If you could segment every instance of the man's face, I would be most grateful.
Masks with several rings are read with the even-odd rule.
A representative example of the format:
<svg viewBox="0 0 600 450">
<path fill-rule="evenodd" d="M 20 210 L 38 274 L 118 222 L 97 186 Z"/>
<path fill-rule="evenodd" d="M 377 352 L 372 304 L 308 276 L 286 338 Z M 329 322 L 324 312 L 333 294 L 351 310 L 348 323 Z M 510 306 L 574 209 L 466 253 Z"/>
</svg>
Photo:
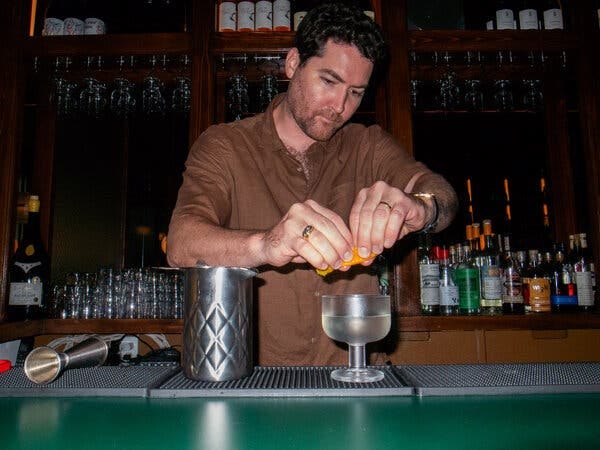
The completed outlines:
<svg viewBox="0 0 600 450">
<path fill-rule="evenodd" d="M 312 139 L 318 141 L 329 140 L 339 128 L 350 119 L 359 106 L 370 78 L 373 68 L 373 63 L 363 56 L 355 46 L 335 43 L 330 40 L 325 45 L 323 55 L 309 58 L 301 67 L 296 48 L 291 51 L 286 62 L 286 70 L 290 81 L 287 98 L 291 113 L 302 132 Z"/>
</svg>

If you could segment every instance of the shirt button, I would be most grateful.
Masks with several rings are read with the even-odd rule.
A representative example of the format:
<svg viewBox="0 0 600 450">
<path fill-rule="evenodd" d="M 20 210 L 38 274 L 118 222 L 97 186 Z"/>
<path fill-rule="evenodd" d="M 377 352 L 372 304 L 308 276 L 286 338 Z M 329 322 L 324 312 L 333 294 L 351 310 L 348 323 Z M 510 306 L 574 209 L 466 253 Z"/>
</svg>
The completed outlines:
<svg viewBox="0 0 600 450">
<path fill-rule="evenodd" d="M 321 293 L 320 295 L 320 291 L 315 291 L 314 294 L 315 297 L 320 297 Z"/>
<path fill-rule="evenodd" d="M 298 172 L 302 172 L 302 167 L 297 167 L 296 170 Z"/>
<path fill-rule="evenodd" d="M 314 344 L 316 343 L 317 339 L 313 337 L 312 339 L 311 337 L 311 343 Z"/>
</svg>

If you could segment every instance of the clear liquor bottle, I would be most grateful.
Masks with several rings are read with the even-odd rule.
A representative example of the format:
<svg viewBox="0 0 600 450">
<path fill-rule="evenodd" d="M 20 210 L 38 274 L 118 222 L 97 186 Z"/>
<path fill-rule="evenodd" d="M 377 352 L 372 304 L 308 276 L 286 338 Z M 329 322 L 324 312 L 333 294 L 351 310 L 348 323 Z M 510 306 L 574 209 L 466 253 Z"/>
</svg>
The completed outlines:
<svg viewBox="0 0 600 450">
<path fill-rule="evenodd" d="M 487 219 L 483 221 L 483 227 L 484 247 L 481 251 L 479 256 L 481 280 L 481 310 L 482 314 L 494 315 L 502 312 L 502 282 L 500 266 L 500 256 L 493 238 L 491 220 Z"/>
<path fill-rule="evenodd" d="M 578 306 L 577 291 L 573 267 L 567 259 L 564 250 L 564 244 L 559 242 L 552 267 L 551 288 L 551 308 L 552 312 L 572 312 L 576 311 Z"/>
<path fill-rule="evenodd" d="M 592 311 L 594 308 L 594 295 L 595 267 L 590 254 L 587 244 L 587 233 L 579 233 L 579 251 L 576 256 L 574 264 L 575 278 L 577 287 L 578 301 L 578 306 L 580 311 Z"/>
<path fill-rule="evenodd" d="M 431 248 L 431 236 L 427 233 L 419 235 L 418 246 L 419 271 L 421 312 L 425 315 L 435 315 L 439 314 L 440 301 L 439 282 L 439 275 L 440 271 L 439 264 L 430 254 Z"/>
<path fill-rule="evenodd" d="M 543 20 L 543 27 L 545 30 L 560 29 L 560 30 L 564 29 L 563 11 L 562 11 L 559 0 L 544 0 L 541 8 Z"/>
<path fill-rule="evenodd" d="M 502 310 L 504 314 L 524 314 L 525 311 L 524 306 L 523 289 L 521 277 L 521 268 L 519 262 L 514 256 L 511 250 L 510 237 L 506 234 L 503 239 L 504 243 L 504 249 L 503 256 L 501 260 L 502 288 Z"/>
<path fill-rule="evenodd" d="M 539 22 L 538 15 L 535 3 L 533 0 L 523 0 L 519 9 L 518 15 L 519 21 L 519 29 L 524 30 L 539 30 Z"/>
<path fill-rule="evenodd" d="M 448 248 L 442 248 L 440 252 L 440 258 L 439 262 L 440 268 L 440 279 L 439 283 L 440 299 L 440 314 L 445 315 L 454 315 L 458 313 L 459 297 L 458 287 L 456 285 L 454 279 L 454 268 L 450 259 L 450 252 Z"/>
</svg>

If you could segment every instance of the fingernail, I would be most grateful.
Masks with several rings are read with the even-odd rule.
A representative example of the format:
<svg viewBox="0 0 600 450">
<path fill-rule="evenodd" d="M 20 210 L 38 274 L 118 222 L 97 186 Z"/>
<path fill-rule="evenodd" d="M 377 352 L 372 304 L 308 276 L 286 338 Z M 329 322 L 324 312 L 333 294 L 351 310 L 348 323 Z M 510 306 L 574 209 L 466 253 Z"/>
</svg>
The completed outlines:
<svg viewBox="0 0 600 450">
<path fill-rule="evenodd" d="M 374 246 L 372 249 L 373 253 L 380 254 L 383 250 L 383 248 L 379 246 Z"/>
<path fill-rule="evenodd" d="M 349 261 L 351 260 L 353 256 L 352 252 L 345 252 L 343 256 L 344 261 Z"/>
<path fill-rule="evenodd" d="M 333 267 L 336 269 L 336 270 L 340 268 L 342 264 L 342 261 L 338 260 L 334 263 Z"/>
<path fill-rule="evenodd" d="M 364 258 L 368 257 L 370 253 L 366 247 L 360 247 L 359 250 L 359 255 Z"/>
</svg>

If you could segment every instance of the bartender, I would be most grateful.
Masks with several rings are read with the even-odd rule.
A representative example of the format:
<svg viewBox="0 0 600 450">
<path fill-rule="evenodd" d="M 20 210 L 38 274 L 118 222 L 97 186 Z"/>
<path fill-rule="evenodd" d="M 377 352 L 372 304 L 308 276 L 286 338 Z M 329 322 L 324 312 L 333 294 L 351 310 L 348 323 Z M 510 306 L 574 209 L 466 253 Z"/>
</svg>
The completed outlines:
<svg viewBox="0 0 600 450">
<path fill-rule="evenodd" d="M 347 348 L 329 339 L 321 329 L 321 298 L 323 294 L 378 293 L 378 279 L 369 267 L 374 257 L 409 233 L 442 231 L 452 221 L 457 205 L 456 194 L 447 181 L 408 154 L 391 135 L 378 126 L 365 126 L 348 122 L 358 108 L 370 82 L 379 77 L 386 64 L 387 50 L 379 27 L 359 9 L 339 3 L 327 2 L 312 9 L 304 18 L 296 33 L 294 46 L 286 55 L 285 72 L 289 80 L 288 91 L 275 97 L 265 112 L 243 120 L 209 127 L 191 146 L 168 233 L 168 261 L 171 266 L 192 267 L 199 263 L 214 266 L 240 266 L 260 268 L 260 273 L 255 283 L 257 291 L 257 364 L 262 365 L 343 365 L 347 363 Z M 314 269 L 335 269 L 323 278 Z M 359 265 L 349 265 L 358 259 L 363 262 Z"/>
</svg>

